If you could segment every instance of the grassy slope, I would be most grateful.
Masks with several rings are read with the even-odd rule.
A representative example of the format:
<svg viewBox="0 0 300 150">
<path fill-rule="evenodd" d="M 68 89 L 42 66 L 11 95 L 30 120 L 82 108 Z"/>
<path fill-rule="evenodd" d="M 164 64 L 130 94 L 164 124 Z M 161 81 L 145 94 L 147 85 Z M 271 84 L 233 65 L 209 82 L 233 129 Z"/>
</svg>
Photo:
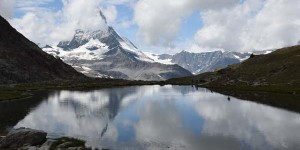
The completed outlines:
<svg viewBox="0 0 300 150">
<path fill-rule="evenodd" d="M 291 93 L 300 93 L 300 45 L 291 47 L 280 49 L 272 53 L 265 55 L 256 56 L 245 61 L 239 64 L 232 65 L 224 69 L 214 72 L 206 73 L 191 77 L 175 79 L 168 80 L 167 83 L 184 85 L 187 84 L 196 84 L 205 87 L 228 90 L 262 91 L 274 92 Z"/>
</svg>

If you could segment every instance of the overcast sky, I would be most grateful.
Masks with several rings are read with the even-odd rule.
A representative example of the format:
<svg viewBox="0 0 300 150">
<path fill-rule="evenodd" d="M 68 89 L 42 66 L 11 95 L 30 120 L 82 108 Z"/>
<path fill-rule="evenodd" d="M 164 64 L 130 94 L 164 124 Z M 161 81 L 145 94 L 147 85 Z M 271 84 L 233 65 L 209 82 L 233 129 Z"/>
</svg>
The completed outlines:
<svg viewBox="0 0 300 150">
<path fill-rule="evenodd" d="M 72 38 L 75 29 L 94 30 L 101 29 L 105 29 L 105 24 L 97 12 L 101 9 L 107 18 L 108 24 L 114 27 L 121 35 L 128 38 L 139 47 L 140 50 L 158 53 L 174 53 L 183 50 L 198 52 L 219 49 L 231 51 L 246 51 L 270 49 L 294 45 L 300 40 L 300 0 L 0 0 L 0 14 L 6 18 L 17 30 L 36 43 L 54 45 L 61 40 L 66 40 Z"/>
</svg>

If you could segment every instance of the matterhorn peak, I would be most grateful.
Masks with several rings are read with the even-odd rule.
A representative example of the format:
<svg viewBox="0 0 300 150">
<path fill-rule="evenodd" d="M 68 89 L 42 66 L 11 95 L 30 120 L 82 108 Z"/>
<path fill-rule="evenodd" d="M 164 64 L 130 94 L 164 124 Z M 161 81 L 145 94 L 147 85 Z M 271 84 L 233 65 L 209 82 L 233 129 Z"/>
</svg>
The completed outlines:
<svg viewBox="0 0 300 150">
<path fill-rule="evenodd" d="M 100 16 L 105 22 L 107 25 L 107 20 L 105 16 L 101 10 L 99 10 L 99 14 Z"/>
</svg>

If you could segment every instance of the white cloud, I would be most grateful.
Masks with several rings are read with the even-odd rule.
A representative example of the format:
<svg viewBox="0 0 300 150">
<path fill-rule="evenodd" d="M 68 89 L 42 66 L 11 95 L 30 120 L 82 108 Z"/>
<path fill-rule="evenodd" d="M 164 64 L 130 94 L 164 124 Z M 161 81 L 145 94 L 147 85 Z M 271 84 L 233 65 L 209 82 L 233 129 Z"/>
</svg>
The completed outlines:
<svg viewBox="0 0 300 150">
<path fill-rule="evenodd" d="M 17 1 L 16 6 L 17 7 L 27 7 L 38 6 L 45 5 L 51 2 L 53 2 L 56 0 L 25 0 L 27 1 L 21 0 L 15 0 Z"/>
<path fill-rule="evenodd" d="M 28 13 L 19 19 L 15 19 L 11 20 L 11 24 L 20 32 L 26 36 L 26 37 L 35 42 L 39 44 L 45 40 L 47 40 L 51 41 L 51 33 L 55 28 L 54 16 L 50 15 L 49 16 L 46 12 L 43 16 L 47 16 L 47 18 L 41 18 L 40 16 L 33 13 Z M 45 44 L 47 43 L 42 43 Z"/>
<path fill-rule="evenodd" d="M 18 4 L 20 10 L 24 11 L 25 15 L 20 18 L 15 18 L 10 21 L 14 27 L 28 38 L 33 41 L 42 45 L 49 44 L 57 44 L 58 41 L 70 39 L 73 36 L 76 29 L 91 30 L 106 29 L 106 25 L 103 19 L 100 18 L 99 12 L 101 0 L 89 0 L 88 2 L 80 0 L 62 0 L 63 6 L 60 10 L 52 10 L 49 8 L 42 7 L 48 3 L 53 1 L 51 0 L 44 0 L 44 1 L 34 5 L 31 5 L 31 2 L 27 2 L 22 4 Z"/>
<path fill-rule="evenodd" d="M 150 44 L 155 45 L 159 44 L 168 45 L 176 38 L 177 34 L 180 29 L 183 19 L 183 18 L 188 16 L 195 11 L 206 10 L 214 9 L 217 10 L 224 8 L 230 7 L 239 3 L 239 0 L 224 0 L 219 2 L 208 0 L 186 0 L 182 1 L 166 0 L 163 1 L 159 0 L 139 0 L 135 6 L 134 20 L 139 27 L 139 32 L 144 39 L 146 43 Z"/>
<path fill-rule="evenodd" d="M 182 49 L 187 49 L 191 51 L 205 51 L 215 49 L 223 49 L 231 51 L 244 51 L 270 49 L 278 48 L 296 44 L 300 37 L 300 0 L 294 0 L 289 1 L 283 0 L 246 0 L 242 2 L 238 0 L 226 0 L 219 2 L 208 0 L 186 0 L 182 1 L 164 0 L 139 0 L 135 6 L 134 20 L 139 28 L 139 35 L 143 38 L 145 43 L 152 45 L 162 45 L 167 46 L 174 45 L 175 38 L 178 42 L 178 33 L 181 29 L 184 18 L 195 12 L 200 12 L 203 25 L 195 35 L 194 40 L 194 44 L 186 44 L 191 46 L 179 48 Z"/>
<path fill-rule="evenodd" d="M 6 19 L 8 19 L 13 17 L 13 10 L 15 2 L 15 0 L 0 0 L 0 15 Z"/>
<path fill-rule="evenodd" d="M 109 24 L 115 22 L 115 21 L 117 18 L 118 12 L 115 6 L 114 5 L 110 5 L 102 9 L 102 11 L 104 14 L 107 20 L 107 21 Z"/>
<path fill-rule="evenodd" d="M 269 49 L 295 45 L 300 38 L 300 1 L 296 0 L 287 1 L 285 0 L 247 0 L 242 4 L 237 6 L 233 9 L 224 9 L 220 11 L 210 11 L 204 12 L 202 16 L 204 24 L 204 27 L 198 31 L 195 37 L 197 44 L 205 49 L 214 48 L 220 48 L 233 51 L 245 51 Z"/>
<path fill-rule="evenodd" d="M 101 2 L 100 0 L 89 0 L 88 2 L 80 0 L 63 0 L 63 3 L 64 7 L 62 12 L 63 14 L 63 19 L 65 19 L 65 22 L 72 24 L 76 24 L 75 27 L 78 28 L 82 29 L 87 30 L 97 29 L 104 26 L 104 20 L 102 20 L 99 14 L 99 10 Z"/>
<path fill-rule="evenodd" d="M 130 6 L 131 6 L 135 3 L 136 3 L 137 0 L 111 0 L 104 2 L 108 4 L 119 5 L 126 4 Z"/>
<path fill-rule="evenodd" d="M 55 44 L 59 41 L 69 39 L 73 36 L 74 30 L 80 28 L 86 30 L 102 29 L 106 27 L 103 21 L 96 14 L 100 7 L 107 18 L 109 24 L 121 30 L 125 30 L 135 25 L 139 28 L 135 43 L 140 47 L 145 48 L 150 47 L 154 52 L 160 53 L 172 51 L 172 53 L 183 50 L 183 49 L 196 52 L 219 49 L 223 49 L 233 51 L 245 51 L 277 48 L 296 44 L 300 38 L 300 0 L 246 0 L 242 2 L 239 0 L 224 0 L 220 1 L 212 0 L 183 0 L 179 1 L 169 0 L 112 0 L 108 1 L 98 0 L 91 0 L 87 1 L 77 0 L 61 0 L 63 4 L 62 8 L 52 8 L 52 4 L 59 0 L 15 0 L 0 0 L 0 14 L 9 20 L 16 29 L 32 40 L 37 43 L 46 44 Z M 196 33 L 194 37 L 184 37 L 178 38 L 178 34 L 182 27 L 183 21 L 189 16 L 196 12 L 200 13 L 203 25 Z M 129 15 L 124 15 L 117 11 L 119 5 L 124 5 L 129 9 L 133 9 L 133 18 Z M 20 18 L 13 18 L 13 9 L 26 14 Z M 183 26 L 187 28 L 190 26 Z"/>
</svg>

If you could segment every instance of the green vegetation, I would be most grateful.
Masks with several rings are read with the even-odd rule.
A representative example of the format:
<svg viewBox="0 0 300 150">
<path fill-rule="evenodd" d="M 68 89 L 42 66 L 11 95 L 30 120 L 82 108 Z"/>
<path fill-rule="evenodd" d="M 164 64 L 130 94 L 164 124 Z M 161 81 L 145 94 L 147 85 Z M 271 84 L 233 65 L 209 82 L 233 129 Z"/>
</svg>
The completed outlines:
<svg viewBox="0 0 300 150">
<path fill-rule="evenodd" d="M 74 138 L 65 137 L 61 137 L 63 138 L 55 139 L 55 142 L 51 145 L 50 150 L 55 150 L 59 148 L 62 149 L 66 149 L 72 147 L 80 148 L 79 147 L 85 148 L 85 144 L 86 142 L 82 140 Z"/>
<path fill-rule="evenodd" d="M 28 97 L 32 95 L 32 94 L 26 92 L 13 90 L 4 89 L 0 89 L 0 101 L 7 100 L 19 99 Z"/>
<path fill-rule="evenodd" d="M 125 86 L 147 85 L 153 85 L 161 83 L 162 82 L 152 81 L 132 81 L 116 79 L 89 79 L 91 80 L 73 81 L 61 81 L 61 80 L 49 82 L 43 82 L 28 84 L 21 84 L 12 86 L 10 85 L 6 86 L 2 86 L 0 89 L 0 101 L 7 100 L 19 99 L 28 97 L 33 95 L 33 92 L 39 90 L 86 90 L 104 88 L 118 87 Z"/>
</svg>

